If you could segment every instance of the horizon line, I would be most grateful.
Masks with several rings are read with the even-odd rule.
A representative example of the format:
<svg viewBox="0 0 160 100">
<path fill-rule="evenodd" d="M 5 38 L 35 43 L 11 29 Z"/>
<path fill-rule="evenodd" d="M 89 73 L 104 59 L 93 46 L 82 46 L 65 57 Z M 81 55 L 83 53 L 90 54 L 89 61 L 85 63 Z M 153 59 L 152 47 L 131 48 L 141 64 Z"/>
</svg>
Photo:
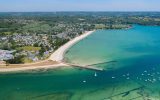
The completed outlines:
<svg viewBox="0 0 160 100">
<path fill-rule="evenodd" d="M 45 12 L 49 12 L 47 13 L 51 12 L 49 13 L 55 12 L 53 13 L 58 12 L 160 12 L 160 11 L 0 11 L 0 13 L 21 13 L 25 12 L 23 13 L 27 12 L 25 13 L 29 12 L 27 13 L 32 12 L 36 12 L 34 13 L 39 12 L 43 12 L 41 13 Z"/>
</svg>

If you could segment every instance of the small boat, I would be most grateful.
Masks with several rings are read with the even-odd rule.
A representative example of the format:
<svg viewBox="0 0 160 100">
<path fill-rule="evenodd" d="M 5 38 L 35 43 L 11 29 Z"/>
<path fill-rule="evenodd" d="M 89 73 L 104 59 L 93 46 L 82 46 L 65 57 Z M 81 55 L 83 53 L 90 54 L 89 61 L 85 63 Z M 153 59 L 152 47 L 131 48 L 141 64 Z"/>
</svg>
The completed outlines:
<svg viewBox="0 0 160 100">
<path fill-rule="evenodd" d="M 84 83 L 86 83 L 85 79 L 83 82 Z"/>
<path fill-rule="evenodd" d="M 112 77 L 113 80 L 115 77 Z"/>
<path fill-rule="evenodd" d="M 97 77 L 97 73 L 95 72 L 94 76 Z"/>
</svg>

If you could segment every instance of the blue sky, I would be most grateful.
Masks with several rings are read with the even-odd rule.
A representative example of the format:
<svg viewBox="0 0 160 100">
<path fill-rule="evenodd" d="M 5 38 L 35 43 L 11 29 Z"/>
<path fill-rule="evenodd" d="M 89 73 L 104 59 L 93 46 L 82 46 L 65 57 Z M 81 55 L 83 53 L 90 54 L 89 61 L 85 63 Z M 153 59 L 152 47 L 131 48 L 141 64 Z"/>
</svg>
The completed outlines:
<svg viewBox="0 0 160 100">
<path fill-rule="evenodd" d="M 16 12 L 21 11 L 19 12 L 38 11 L 160 11 L 160 0 L 0 0 L 0 12 Z"/>
</svg>

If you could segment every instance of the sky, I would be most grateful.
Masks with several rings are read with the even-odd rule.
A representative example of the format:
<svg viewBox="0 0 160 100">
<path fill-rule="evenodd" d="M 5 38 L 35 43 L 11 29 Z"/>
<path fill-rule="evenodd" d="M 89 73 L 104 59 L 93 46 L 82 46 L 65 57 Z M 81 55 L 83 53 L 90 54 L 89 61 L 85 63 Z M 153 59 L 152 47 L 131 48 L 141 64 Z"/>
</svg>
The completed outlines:
<svg viewBox="0 0 160 100">
<path fill-rule="evenodd" d="M 38 12 L 44 12 L 65 11 L 160 11 L 160 0 L 0 0 L 0 12 Z"/>
</svg>

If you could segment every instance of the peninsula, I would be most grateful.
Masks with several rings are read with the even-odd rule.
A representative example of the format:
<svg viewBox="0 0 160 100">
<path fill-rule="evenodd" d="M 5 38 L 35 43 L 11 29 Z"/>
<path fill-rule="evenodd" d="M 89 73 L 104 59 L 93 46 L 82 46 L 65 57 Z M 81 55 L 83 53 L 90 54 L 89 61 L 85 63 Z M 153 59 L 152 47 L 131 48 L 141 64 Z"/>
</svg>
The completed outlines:
<svg viewBox="0 0 160 100">
<path fill-rule="evenodd" d="M 69 64 L 65 62 L 63 62 L 65 52 L 71 47 L 78 42 L 83 39 L 92 34 L 95 31 L 88 31 L 79 36 L 71 40 L 62 46 L 58 49 L 52 54 L 51 55 L 47 60 L 42 61 L 33 63 L 25 64 L 11 64 L 8 66 L 4 65 L 6 64 L 1 64 L 0 67 L 1 65 L 0 69 L 0 72 L 6 72 L 21 71 L 31 70 L 40 69 L 57 68 L 70 65 L 73 66 L 73 64 Z M 87 67 L 87 69 L 93 69 L 95 68 L 90 67 Z M 82 66 L 80 67 L 84 67 L 86 66 Z M 75 64 L 74 66 L 76 66 Z"/>
</svg>

